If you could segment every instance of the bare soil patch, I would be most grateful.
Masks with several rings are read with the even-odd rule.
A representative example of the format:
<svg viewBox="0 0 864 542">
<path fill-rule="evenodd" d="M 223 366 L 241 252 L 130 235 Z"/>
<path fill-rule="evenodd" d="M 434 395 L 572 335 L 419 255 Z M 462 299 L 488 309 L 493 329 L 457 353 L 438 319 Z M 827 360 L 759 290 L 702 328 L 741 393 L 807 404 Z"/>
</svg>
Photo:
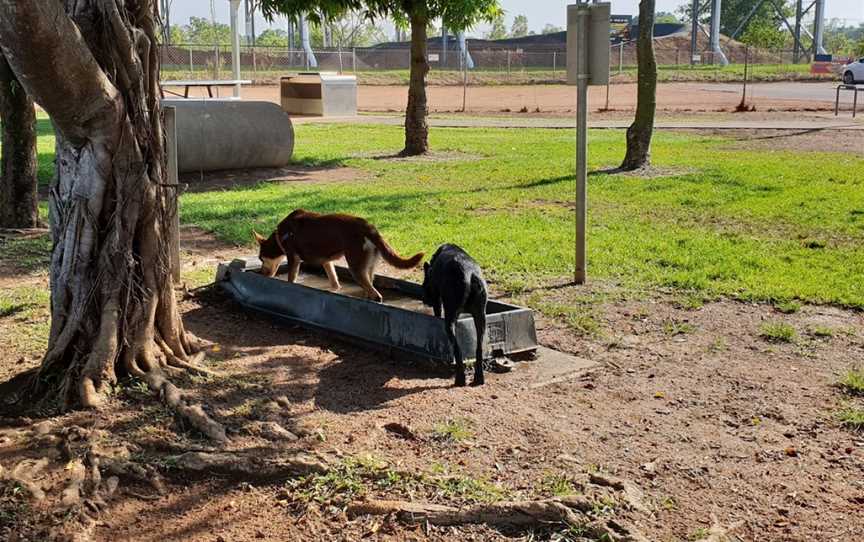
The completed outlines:
<svg viewBox="0 0 864 542">
<path fill-rule="evenodd" d="M 820 129 L 811 130 L 699 130 L 701 135 L 717 135 L 734 139 L 731 148 L 763 149 L 773 151 L 832 152 L 850 154 L 860 154 L 864 148 L 864 131 Z"/>
<path fill-rule="evenodd" d="M 23 462 L 48 458 L 45 470 L 34 480 L 49 495 L 59 495 L 69 480 L 68 461 L 54 439 L 62 428 L 74 425 L 98 431 L 100 449 L 126 449 L 132 459 L 164 477 L 163 493 L 144 480 L 122 475 L 117 492 L 106 502 L 95 530 L 95 540 L 163 541 L 342 540 L 522 540 L 531 533 L 482 526 L 440 527 L 409 526 L 388 516 L 347 516 L 346 506 L 367 496 L 462 506 L 491 489 L 514 499 L 547 498 L 553 486 L 586 490 L 592 472 L 621 477 L 642 490 L 644 509 L 635 509 L 619 493 L 609 490 L 608 513 L 637 526 L 651 540 L 693 540 L 710 528 L 714 514 L 723 526 L 743 522 L 736 535 L 745 540 L 854 540 L 864 527 L 864 436 L 841 428 L 834 414 L 848 400 L 834 385 L 838 374 L 864 357 L 864 314 L 832 308 L 807 306 L 794 315 L 781 314 L 769 306 L 720 301 L 700 306 L 674 293 L 626 294 L 610 283 L 584 287 L 552 282 L 517 297 L 582 307 L 600 326 L 588 335 L 563 320 L 538 317 L 539 338 L 543 345 L 600 362 L 600 366 L 576 378 L 535 389 L 526 384 L 530 361 L 507 374 L 490 374 L 485 387 L 454 389 L 449 373 L 433 366 L 411 364 L 344 343 L 339 339 L 245 313 L 216 291 L 205 291 L 182 302 L 187 326 L 210 344 L 206 364 L 216 375 L 181 382 L 228 430 L 231 441 L 224 450 L 271 463 L 300 453 L 335 466 L 359 458 L 388 465 L 391 472 L 423 473 L 436 487 L 388 485 L 374 478 L 351 478 L 345 470 L 332 482 L 348 484 L 333 492 L 325 479 L 299 485 L 291 474 L 267 478 L 222 474 L 202 474 L 176 468 L 171 457 L 188 451 L 212 451 L 212 443 L 179 424 L 162 405 L 133 383 L 125 383 L 105 411 L 76 413 L 21 427 L 7 420 L 0 427 L 0 464 L 8 471 Z M 68 517 L 4 492 L 0 498 L 0 537 L 19 533 L 31 540 L 43 539 L 48 527 Z M 221 244 L 199 230 L 183 229 L 185 264 L 234 256 L 245 250 Z M 795 343 L 769 343 L 758 336 L 762 324 L 782 320 L 797 330 Z M 0 351 L 3 378 L 20 372 L 18 352 Z M 816 326 L 832 328 L 830 338 L 811 333 Z M 450 438 L 441 425 L 461 430 L 459 438 Z M 414 439 L 387 428 L 407 427 Z M 281 438 L 273 423 L 297 438 Z M 312 491 L 316 498 L 301 499 L 302 491 Z M 363 487 L 346 497 L 356 482 Z"/>
<path fill-rule="evenodd" d="M 281 168 L 260 168 L 210 172 L 192 173 L 185 173 L 180 176 L 180 182 L 186 184 L 185 190 L 189 192 L 201 192 L 255 185 L 262 182 L 275 183 L 308 183 L 317 184 L 355 181 L 363 176 L 362 172 L 352 168 L 340 166 L 312 166 L 291 165 Z"/>
<path fill-rule="evenodd" d="M 531 114 L 569 113 L 575 111 L 576 97 L 575 86 L 536 84 L 532 85 L 510 85 L 469 87 L 465 104 L 469 113 L 517 113 L 523 109 Z M 711 83 L 661 83 L 658 88 L 657 105 L 659 111 L 697 112 L 732 112 L 740 100 L 740 94 L 711 88 Z M 370 86 L 360 85 L 358 89 L 358 107 L 360 111 L 377 112 L 403 112 L 407 101 L 407 86 L 396 85 Z M 833 109 L 833 103 L 817 101 L 754 96 L 748 99 L 760 111 L 827 111 Z M 428 90 L 429 111 L 434 113 L 463 111 L 463 88 L 456 86 L 430 86 Z M 623 83 L 610 86 L 609 109 L 632 112 L 636 103 L 636 83 Z M 250 86 L 243 91 L 245 98 L 279 102 L 279 86 Z M 593 110 L 606 107 L 606 87 L 589 87 L 589 100 Z"/>
<path fill-rule="evenodd" d="M 428 163 L 479 160 L 484 157 L 459 151 L 442 151 L 432 150 L 422 155 L 412 156 L 404 156 L 397 154 L 360 153 L 355 155 L 356 158 L 363 158 L 372 159 L 377 161 L 399 163 Z"/>
</svg>

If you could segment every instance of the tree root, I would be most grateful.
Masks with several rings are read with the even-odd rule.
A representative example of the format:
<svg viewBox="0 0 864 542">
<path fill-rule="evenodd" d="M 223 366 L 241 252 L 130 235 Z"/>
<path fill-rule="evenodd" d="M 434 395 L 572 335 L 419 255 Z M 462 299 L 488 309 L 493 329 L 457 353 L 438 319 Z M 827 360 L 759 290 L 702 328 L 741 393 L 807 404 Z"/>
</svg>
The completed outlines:
<svg viewBox="0 0 864 542">
<path fill-rule="evenodd" d="M 597 473 L 589 473 L 589 481 L 593 484 L 614 489 L 623 493 L 624 498 L 628 505 L 635 511 L 648 514 L 650 510 L 644 503 L 644 494 L 641 489 L 630 482 L 626 480 L 609 475 Z"/>
<path fill-rule="evenodd" d="M 154 392 L 159 393 L 167 405 L 175 411 L 180 416 L 190 423 L 190 425 L 211 439 L 221 444 L 227 443 L 228 439 L 224 427 L 209 416 L 203 409 L 201 405 L 192 404 L 185 400 L 180 390 L 164 377 L 159 369 L 153 369 L 144 375 L 145 381 Z"/>
<path fill-rule="evenodd" d="M 715 514 L 711 514 L 712 522 L 712 526 L 709 530 L 707 536 L 701 538 L 696 542 L 726 542 L 731 540 L 731 534 L 744 525 L 743 521 L 736 522 L 728 527 L 723 527 L 719 521 Z"/>
<path fill-rule="evenodd" d="M 217 473 L 253 479 L 278 479 L 293 476 L 301 476 L 314 473 L 325 473 L 328 469 L 328 465 L 306 454 L 299 454 L 272 460 L 264 459 L 260 457 L 247 454 L 226 452 L 217 453 L 197 452 L 188 452 L 174 458 L 176 466 L 189 471 L 205 473 Z"/>
<path fill-rule="evenodd" d="M 10 471 L 7 471 L 0 465 L 0 480 L 8 480 L 16 483 L 26 490 L 34 501 L 42 501 L 45 497 L 45 491 L 33 480 L 49 463 L 48 458 L 43 458 L 36 461 L 26 460 L 21 462 Z"/>
<path fill-rule="evenodd" d="M 439 526 L 453 526 L 471 524 L 484 524 L 494 527 L 528 527 L 555 524 L 564 524 L 583 527 L 592 537 L 622 542 L 637 542 L 648 541 L 643 536 L 633 529 L 618 522 L 604 522 L 590 518 L 588 514 L 593 508 L 593 502 L 579 496 L 566 497 L 534 501 L 505 501 L 462 508 L 435 504 L 385 500 L 369 500 L 349 505 L 346 511 L 349 517 L 364 515 L 391 515 L 407 523 L 426 523 Z"/>
</svg>

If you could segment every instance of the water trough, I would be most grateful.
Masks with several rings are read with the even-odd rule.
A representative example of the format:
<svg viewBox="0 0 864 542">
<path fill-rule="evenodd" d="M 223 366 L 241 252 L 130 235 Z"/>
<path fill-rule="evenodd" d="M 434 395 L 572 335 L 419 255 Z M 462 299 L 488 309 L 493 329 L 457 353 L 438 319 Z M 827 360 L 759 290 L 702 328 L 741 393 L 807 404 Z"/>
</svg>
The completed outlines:
<svg viewBox="0 0 864 542">
<path fill-rule="evenodd" d="M 422 285 L 386 276 L 376 275 L 375 286 L 382 294 L 384 302 L 380 304 L 363 299 L 362 289 L 352 280 L 346 268 L 336 267 L 343 287 L 339 292 L 327 291 L 328 282 L 320 266 L 304 266 L 296 283 L 286 282 L 287 265 L 283 265 L 274 279 L 258 274 L 261 264 L 256 257 L 219 264 L 216 281 L 229 295 L 246 308 L 278 319 L 337 334 L 368 346 L 404 356 L 449 363 L 453 358 L 452 347 L 446 335 L 442 319 L 435 317 L 430 309 L 422 304 Z M 496 301 L 489 301 L 487 309 L 486 357 L 512 357 L 531 354 L 538 349 L 533 312 L 528 309 Z M 456 338 L 467 359 L 471 359 L 476 349 L 476 335 L 471 317 L 463 314 L 457 322 Z"/>
</svg>

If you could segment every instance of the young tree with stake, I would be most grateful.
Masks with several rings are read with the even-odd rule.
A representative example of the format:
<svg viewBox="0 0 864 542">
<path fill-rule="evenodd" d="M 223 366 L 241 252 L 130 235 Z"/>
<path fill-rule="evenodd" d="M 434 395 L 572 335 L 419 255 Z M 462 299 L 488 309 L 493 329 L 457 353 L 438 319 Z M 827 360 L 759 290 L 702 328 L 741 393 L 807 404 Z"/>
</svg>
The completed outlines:
<svg viewBox="0 0 864 542">
<path fill-rule="evenodd" d="M 639 34 L 637 42 L 637 60 L 638 68 L 637 91 L 637 108 L 634 121 L 627 130 L 626 139 L 627 146 L 625 158 L 621 166 L 622 170 L 631 171 L 650 165 L 650 149 L 653 132 L 656 106 L 657 68 L 654 50 L 653 35 L 655 4 L 655 0 L 640 0 L 639 9 Z"/>
</svg>

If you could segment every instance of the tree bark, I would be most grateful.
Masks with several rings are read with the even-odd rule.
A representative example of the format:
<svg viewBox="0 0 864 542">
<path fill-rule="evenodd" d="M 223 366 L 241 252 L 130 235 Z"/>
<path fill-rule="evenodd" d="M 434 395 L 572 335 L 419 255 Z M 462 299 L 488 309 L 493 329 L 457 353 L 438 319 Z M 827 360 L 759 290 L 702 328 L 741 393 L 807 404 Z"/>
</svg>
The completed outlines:
<svg viewBox="0 0 864 542">
<path fill-rule="evenodd" d="M 627 150 L 621 169 L 630 171 L 650 165 L 650 149 L 653 132 L 656 103 L 657 69 L 653 40 L 653 30 L 655 18 L 655 0 L 640 0 L 639 9 L 639 33 L 637 45 L 638 78 L 637 89 L 637 109 L 634 121 L 627 130 Z"/>
<path fill-rule="evenodd" d="M 2 124 L 2 155 L 0 159 L 0 228 L 33 228 L 38 226 L 37 172 L 38 168 L 36 145 L 36 121 L 34 103 L 18 81 L 4 56 L 0 53 L 0 120 Z"/>
<path fill-rule="evenodd" d="M 408 100 L 405 123 L 405 146 L 401 153 L 402 156 L 411 156 L 424 154 L 429 151 L 427 118 L 428 108 L 426 89 L 426 77 L 429 71 L 427 52 L 427 33 L 428 15 L 416 8 L 410 15 L 411 31 L 411 54 L 410 77 Z"/>
<path fill-rule="evenodd" d="M 177 187 L 168 185 L 162 115 L 158 87 L 158 57 L 155 0 L 42 0 L 31 2 L 0 0 L 0 48 L 25 89 L 53 120 L 57 137 L 56 176 L 50 190 L 51 231 L 54 244 L 51 263 L 51 322 L 48 350 L 34 379 L 22 398 L 29 405 L 59 409 L 100 406 L 120 374 L 139 377 L 196 427 L 218 441 L 226 438 L 199 407 L 187 404 L 182 393 L 168 382 L 167 375 L 194 367 L 197 340 L 185 330 L 176 303 L 170 265 L 169 238 L 177 209 Z"/>
</svg>

